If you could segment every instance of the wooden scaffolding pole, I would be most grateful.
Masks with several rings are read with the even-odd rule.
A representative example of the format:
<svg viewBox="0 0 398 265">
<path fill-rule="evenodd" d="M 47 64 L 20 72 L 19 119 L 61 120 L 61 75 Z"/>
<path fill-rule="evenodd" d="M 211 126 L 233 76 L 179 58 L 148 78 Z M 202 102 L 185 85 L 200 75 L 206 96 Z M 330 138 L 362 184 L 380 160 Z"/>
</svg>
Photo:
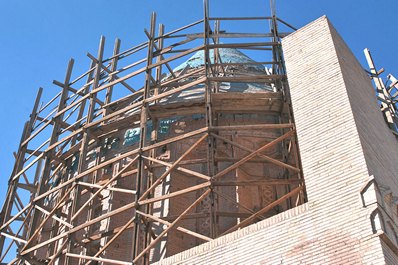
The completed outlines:
<svg viewBox="0 0 398 265">
<path fill-rule="evenodd" d="M 18 172 L 23 168 L 24 161 L 27 149 L 27 144 L 23 145 L 22 144 L 26 139 L 30 137 L 31 133 L 37 114 L 43 90 L 42 88 L 39 88 L 33 108 L 29 120 L 26 124 L 22 136 L 18 150 L 17 154 L 14 168 L 10 178 L 9 186 L 3 208 L 0 214 L 0 226 L 1 224 L 0 232 L 6 227 L 5 223 L 12 223 L 7 220 L 12 219 L 11 212 L 13 207 L 15 195 L 17 190 L 19 178 L 13 178 L 13 175 Z M 5 237 L 0 237 L 0 258 L 3 254 L 3 250 Z M 38 184 L 34 182 L 32 183 L 26 183 L 29 184 L 34 185 Z M 29 202 L 28 206 L 31 204 Z M 27 210 L 27 207 L 24 208 Z M 16 215 L 19 216 L 19 214 Z"/>
<path fill-rule="evenodd" d="M 143 97 L 144 102 L 141 107 L 140 129 L 139 150 L 139 155 L 137 168 L 138 168 L 136 193 L 136 203 L 143 192 L 143 188 L 147 185 L 147 176 L 142 155 L 143 155 L 143 149 L 146 145 L 146 137 L 148 117 L 148 103 L 145 103 L 145 100 L 150 97 L 151 82 L 152 76 L 152 68 L 148 68 L 152 63 L 153 57 L 154 45 L 155 41 L 156 13 L 152 13 L 151 17 L 150 26 L 150 30 L 148 38 L 148 44 L 147 63 L 145 79 L 145 83 Z M 140 229 L 141 225 L 140 218 L 137 212 L 135 212 L 135 224 L 133 232 L 133 240 L 134 244 L 132 247 L 132 259 L 135 259 L 137 254 L 140 253 L 141 249 L 147 247 L 142 244 L 146 242 L 140 242 L 140 236 L 141 238 Z M 146 206 L 142 211 L 147 211 Z"/>
<path fill-rule="evenodd" d="M 280 44 L 279 22 L 289 26 L 275 16 L 243 18 L 210 17 L 209 0 L 203 0 L 204 18 L 166 34 L 161 24 L 156 37 L 156 14 L 152 13 L 149 31 L 143 31 L 149 40 L 121 52 L 119 39 L 115 40 L 112 56 L 104 57 L 105 38 L 101 37 L 97 57 L 88 53 L 91 63 L 88 70 L 72 80 L 73 59 L 69 63 L 64 82 L 53 81 L 62 91 L 41 108 L 37 98 L 29 121 L 25 127 L 10 183 L 10 198 L 0 215 L 0 257 L 4 257 L 4 244 L 6 236 L 20 250 L 20 256 L 13 261 L 17 264 L 39 264 L 43 259 L 50 264 L 86 263 L 150 264 L 156 255 L 168 255 L 173 252 L 164 241 L 184 232 L 197 245 L 265 218 L 276 205 L 286 209 L 296 206 L 289 200 L 305 201 L 305 187 L 302 179 L 294 125 Z M 230 32 L 221 27 L 221 21 L 251 21 L 270 22 L 269 32 L 259 33 Z M 274 199 L 253 207 L 241 202 L 241 187 L 252 189 L 257 186 L 273 189 Z M 231 49 L 265 52 L 273 56 L 257 62 L 234 62 L 224 58 Z M 228 83 L 233 87 L 235 83 L 263 85 L 266 91 L 271 86 L 275 91 L 262 92 L 260 97 L 225 89 Z M 133 239 L 123 259 L 112 256 L 112 248 L 127 236 Z M 130 128 L 140 131 L 131 147 L 120 139 Z M 280 174 L 254 173 L 246 169 L 252 165 L 271 167 Z M 204 60 L 203 64 L 191 66 L 189 59 L 183 69 L 171 68 L 194 54 L 193 61 L 200 57 Z M 35 193 L 28 205 L 13 190 L 18 188 Z M 253 114 L 259 117 L 243 123 L 235 122 L 237 114 L 247 117 Z M 34 143 L 52 127 L 51 137 L 38 146 Z M 268 115 L 274 118 L 272 123 L 260 124 L 259 120 Z M 158 211 L 158 205 L 165 205 L 176 209 Z M 15 223 L 23 221 L 20 230 L 13 234 Z M 259 70 L 265 64 L 272 68 L 272 73 Z M 111 147 L 105 139 L 113 139 L 119 144 Z M 113 203 L 119 198 L 128 198 L 124 204 Z M 141 82 L 142 89 L 135 91 L 136 82 Z M 251 144 L 244 141 L 252 135 L 254 139 Z M 213 19 L 215 24 L 212 31 L 210 24 Z M 31 177 L 33 169 L 37 169 L 35 176 Z M 181 200 L 187 203 L 176 207 Z M 271 153 L 278 148 L 278 156 Z M 60 102 L 51 110 L 58 98 Z M 145 58 L 139 57 L 141 53 L 146 53 Z M 51 226 L 52 232 L 43 229 Z M 40 164 L 45 159 L 42 172 Z M 229 195 L 235 189 L 235 197 Z M 234 210 L 225 207 L 231 204 Z"/>
</svg>

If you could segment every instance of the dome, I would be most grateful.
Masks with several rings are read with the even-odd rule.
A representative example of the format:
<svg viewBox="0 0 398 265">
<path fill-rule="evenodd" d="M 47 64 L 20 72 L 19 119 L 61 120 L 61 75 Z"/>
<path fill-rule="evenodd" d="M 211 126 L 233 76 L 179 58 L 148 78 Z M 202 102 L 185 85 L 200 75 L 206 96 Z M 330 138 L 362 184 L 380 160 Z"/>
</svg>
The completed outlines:
<svg viewBox="0 0 398 265">
<path fill-rule="evenodd" d="M 265 71 L 265 66 L 258 64 L 253 60 L 243 53 L 237 49 L 227 48 L 219 48 L 218 50 L 221 62 L 224 63 L 242 63 L 244 68 L 249 69 L 256 71 Z M 197 68 L 204 65 L 204 51 L 202 50 L 197 52 L 189 59 L 174 69 L 174 72 L 177 72 L 183 70 L 187 67 L 192 69 Z M 212 64 L 214 62 L 214 50 L 210 48 L 209 52 L 209 56 Z"/>
<path fill-rule="evenodd" d="M 230 48 L 218 48 L 220 61 L 225 64 L 234 64 L 225 66 L 225 76 L 250 76 L 267 75 L 266 68 L 262 65 L 257 63 L 239 50 Z M 268 84 L 255 82 L 251 83 L 245 82 L 220 82 L 218 90 L 221 93 L 251 93 L 268 92 L 273 91 L 271 86 Z M 205 84 L 199 84 L 174 94 L 161 100 L 160 103 L 169 103 L 187 100 L 195 100 L 204 98 Z M 202 50 L 197 52 L 189 59 L 172 70 L 177 75 L 182 72 L 188 73 L 189 71 L 197 69 L 204 66 L 204 51 Z M 214 63 L 214 51 L 212 48 L 209 52 L 209 56 L 212 63 Z M 189 81 L 194 81 L 198 77 L 191 77 Z M 171 78 L 168 75 L 164 80 Z"/>
</svg>

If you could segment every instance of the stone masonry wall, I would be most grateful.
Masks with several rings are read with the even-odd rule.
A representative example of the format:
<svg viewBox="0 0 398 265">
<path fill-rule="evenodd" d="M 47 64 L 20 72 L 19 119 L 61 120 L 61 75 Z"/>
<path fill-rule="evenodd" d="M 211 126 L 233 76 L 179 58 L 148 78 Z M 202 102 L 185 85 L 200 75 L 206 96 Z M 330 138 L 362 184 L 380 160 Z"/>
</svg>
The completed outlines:
<svg viewBox="0 0 398 265">
<path fill-rule="evenodd" d="M 382 125 L 383 118 L 379 114 L 369 86 L 370 80 L 363 75 L 363 71 L 354 57 L 325 17 L 322 17 L 283 39 L 283 47 L 287 69 L 302 164 L 308 198 L 308 203 L 207 243 L 160 261 L 158 264 L 396 264 L 397 259 L 395 246 L 390 237 L 385 238 L 386 219 L 376 200 L 382 198 L 379 188 L 368 188 L 373 179 L 388 185 L 396 185 L 389 178 L 397 171 L 391 160 L 384 161 L 380 151 L 392 152 L 392 140 L 379 146 L 386 150 L 376 150 L 371 139 L 376 129 Z M 368 113 L 356 113 L 367 108 L 375 108 Z M 358 96 L 365 87 L 366 92 Z M 375 124 L 367 128 L 366 123 Z M 385 133 L 374 140 L 385 137 Z M 374 161 L 377 156 L 380 160 Z"/>
</svg>

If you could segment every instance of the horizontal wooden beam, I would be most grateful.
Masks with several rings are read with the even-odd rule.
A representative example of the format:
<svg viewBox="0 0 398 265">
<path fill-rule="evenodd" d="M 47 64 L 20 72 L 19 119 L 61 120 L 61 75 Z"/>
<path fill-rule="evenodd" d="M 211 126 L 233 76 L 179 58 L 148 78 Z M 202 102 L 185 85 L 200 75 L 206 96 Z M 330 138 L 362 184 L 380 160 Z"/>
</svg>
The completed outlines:
<svg viewBox="0 0 398 265">
<path fill-rule="evenodd" d="M 295 185 L 305 182 L 301 179 L 266 179 L 264 180 L 257 180 L 237 181 L 216 181 L 212 182 L 213 187 L 214 186 L 246 186 L 275 185 Z"/>
<path fill-rule="evenodd" d="M 211 131 L 225 131 L 244 130 L 254 130 L 273 129 L 278 129 L 293 128 L 293 124 L 288 123 L 290 124 L 265 124 L 239 125 L 221 126 L 217 126 L 209 127 L 210 132 Z"/>
</svg>

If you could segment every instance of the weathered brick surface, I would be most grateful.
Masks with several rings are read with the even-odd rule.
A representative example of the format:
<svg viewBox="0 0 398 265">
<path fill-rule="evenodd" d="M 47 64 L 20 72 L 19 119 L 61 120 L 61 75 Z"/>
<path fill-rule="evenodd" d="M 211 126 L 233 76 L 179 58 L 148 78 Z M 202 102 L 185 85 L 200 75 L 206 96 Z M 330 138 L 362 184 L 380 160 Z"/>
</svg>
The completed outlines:
<svg viewBox="0 0 398 265">
<path fill-rule="evenodd" d="M 397 154 L 398 146 L 393 136 L 389 134 L 377 106 L 369 79 L 364 73 L 358 62 L 325 17 L 322 17 L 284 39 L 283 45 L 294 112 L 303 170 L 308 197 L 308 203 L 207 243 L 160 261 L 159 264 L 398 264 L 395 228 L 396 215 L 395 192 L 398 191 L 395 177 L 398 171 Z M 366 186 L 372 178 L 373 175 L 377 187 Z M 391 242 L 388 246 L 380 237 L 387 235 Z"/>
</svg>

